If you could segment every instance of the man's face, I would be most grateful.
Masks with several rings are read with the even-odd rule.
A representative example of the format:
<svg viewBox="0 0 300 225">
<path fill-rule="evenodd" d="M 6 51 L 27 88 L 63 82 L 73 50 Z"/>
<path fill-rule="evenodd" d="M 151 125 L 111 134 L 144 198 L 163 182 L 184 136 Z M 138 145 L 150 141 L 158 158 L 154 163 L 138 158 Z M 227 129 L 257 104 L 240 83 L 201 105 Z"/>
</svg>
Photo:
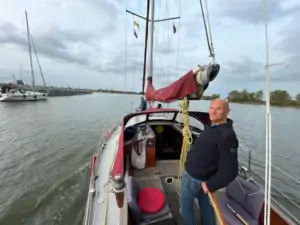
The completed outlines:
<svg viewBox="0 0 300 225">
<path fill-rule="evenodd" d="M 210 105 L 209 112 L 210 120 L 213 122 L 218 122 L 222 121 L 226 119 L 229 113 L 229 110 L 227 105 L 226 102 L 225 102 L 221 100 L 213 100 Z"/>
</svg>

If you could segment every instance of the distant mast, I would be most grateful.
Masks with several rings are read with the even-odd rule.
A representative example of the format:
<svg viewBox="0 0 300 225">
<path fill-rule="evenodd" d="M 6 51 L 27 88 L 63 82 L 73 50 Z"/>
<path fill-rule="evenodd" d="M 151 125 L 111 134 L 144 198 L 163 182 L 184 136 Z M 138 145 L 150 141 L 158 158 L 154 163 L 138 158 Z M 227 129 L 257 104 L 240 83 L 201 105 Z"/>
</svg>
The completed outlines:
<svg viewBox="0 0 300 225">
<path fill-rule="evenodd" d="M 22 68 L 22 64 L 21 62 L 20 71 L 20 80 L 23 80 L 22 76 L 23 74 L 22 75 L 23 69 Z"/>
<path fill-rule="evenodd" d="M 27 29 L 28 43 L 29 50 L 30 62 L 31 67 L 32 81 L 32 86 L 35 87 L 35 80 L 32 61 L 31 47 L 30 36 L 30 32 L 28 22 L 28 18 L 27 13 L 25 10 L 26 20 Z"/>
</svg>

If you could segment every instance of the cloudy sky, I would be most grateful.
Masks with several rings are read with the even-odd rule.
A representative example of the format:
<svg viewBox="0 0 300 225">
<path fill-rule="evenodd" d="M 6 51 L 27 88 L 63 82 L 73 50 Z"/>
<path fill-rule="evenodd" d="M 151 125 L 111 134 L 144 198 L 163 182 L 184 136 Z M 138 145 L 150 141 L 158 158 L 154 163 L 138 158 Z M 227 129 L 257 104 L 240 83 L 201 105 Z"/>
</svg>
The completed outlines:
<svg viewBox="0 0 300 225">
<path fill-rule="evenodd" d="M 109 88 L 141 91 L 145 22 L 141 19 L 126 13 L 127 9 L 143 16 L 146 14 L 146 0 L 12 0 L 0 0 L 0 81 L 11 81 L 13 74 L 20 78 L 20 68 L 22 63 L 24 81 L 30 84 L 30 68 L 26 32 L 25 9 L 28 13 L 30 29 L 43 71 L 48 85 L 94 88 Z M 229 91 L 234 89 L 241 90 L 245 88 L 251 91 L 264 89 L 265 42 L 263 0 L 225 0 L 209 0 L 208 4 L 212 35 L 217 61 L 221 66 L 219 75 L 209 88 L 208 93 L 220 93 L 225 96 Z M 199 0 L 185 0 L 158 0 L 155 5 L 155 19 L 162 19 L 168 17 L 180 16 L 180 20 L 155 23 L 154 42 L 154 86 L 159 88 L 175 80 L 198 64 L 207 64 L 211 61 L 207 47 Z M 269 0 L 269 25 L 270 63 L 284 62 L 290 67 L 280 66 L 271 67 L 271 89 L 287 89 L 293 96 L 300 92 L 300 78 L 297 66 L 300 61 L 300 2 L 295 0 Z M 36 59 L 33 55 L 37 83 L 41 83 L 40 75 Z M 136 31 L 138 38 L 133 35 L 134 28 L 133 21 L 139 22 L 140 27 Z M 177 32 L 173 34 L 172 24 L 176 26 Z"/>
</svg>

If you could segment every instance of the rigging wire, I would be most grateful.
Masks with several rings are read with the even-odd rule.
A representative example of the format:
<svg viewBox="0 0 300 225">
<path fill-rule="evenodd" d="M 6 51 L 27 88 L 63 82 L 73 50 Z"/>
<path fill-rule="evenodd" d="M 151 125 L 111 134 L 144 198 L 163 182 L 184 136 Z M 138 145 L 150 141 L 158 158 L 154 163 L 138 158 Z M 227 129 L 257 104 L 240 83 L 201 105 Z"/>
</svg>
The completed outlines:
<svg viewBox="0 0 300 225">
<path fill-rule="evenodd" d="M 207 17 L 208 28 L 210 39 L 211 55 L 212 55 L 213 63 L 215 63 L 215 56 L 213 44 L 211 30 L 209 17 L 209 13 L 207 4 L 207 0 L 205 0 L 205 4 Z"/>
<path fill-rule="evenodd" d="M 158 53 L 161 49 L 164 49 L 164 42 L 161 46 L 161 44 L 159 41 L 159 34 L 163 34 L 161 35 L 165 38 L 167 29 L 166 24 L 165 22 L 161 22 L 164 24 L 160 26 L 157 25 L 154 30 L 154 37 L 155 41 L 154 42 L 154 46 L 155 64 L 157 69 L 155 70 L 159 71 L 163 72 L 165 67 L 164 65 L 163 67 L 166 56 L 165 58 L 163 55 Z M 163 8 L 162 3 L 162 1 L 159 1 L 159 3 L 156 8 L 158 8 L 155 10 L 159 12 L 155 14 L 159 16 L 157 16 L 157 20 L 164 19 L 165 16 L 162 9 Z M 161 16 L 162 13 L 164 16 Z M 164 38 L 162 38 L 163 39 L 164 41 Z M 160 78 L 161 80 L 161 77 Z"/>
<path fill-rule="evenodd" d="M 134 43 L 135 42 L 134 35 L 132 37 L 132 43 L 134 46 L 134 51 L 133 58 L 134 64 L 133 75 L 133 79 L 132 88 L 134 91 L 135 86 L 135 82 L 136 68 L 136 55 L 137 49 Z M 132 108 L 133 106 L 133 94 L 132 96 Z M 133 112 L 133 107 L 132 110 Z"/>
<path fill-rule="evenodd" d="M 128 4 L 127 0 L 126 1 L 125 5 L 126 3 L 125 18 L 125 27 L 124 25 L 125 29 L 125 53 L 124 51 L 125 57 L 124 61 L 125 63 L 125 79 L 124 77 L 125 81 L 125 92 L 127 92 L 127 10 L 126 12 L 127 8 L 127 2 Z M 129 111 L 128 107 L 130 106 L 126 105 L 126 113 L 130 112 Z M 126 94 L 126 103 L 128 99 L 128 94 Z"/>
<path fill-rule="evenodd" d="M 167 35 L 166 33 L 167 39 L 167 53 L 168 51 L 167 59 L 167 63 L 169 66 L 170 60 L 170 56 L 171 58 L 170 53 L 171 48 L 170 33 L 170 21 L 166 21 L 167 28 L 166 31 Z M 167 0 L 166 5 L 166 14 L 168 18 L 169 16 L 169 0 Z M 172 67 L 168 66 L 167 74 L 170 74 L 171 70 L 171 68 Z"/>
<path fill-rule="evenodd" d="M 32 45 L 36 58 L 39 68 L 43 82 L 45 89 L 46 87 L 46 83 L 44 78 L 44 74 L 43 74 L 42 70 L 38 57 L 34 43 L 33 37 L 32 36 L 30 32 L 29 33 Z"/>
<path fill-rule="evenodd" d="M 177 49 L 177 55 L 176 66 L 176 70 L 178 73 L 179 63 L 179 56 L 180 48 L 179 50 L 180 44 L 180 34 L 177 34 L 178 38 Z M 181 16 L 181 0 L 178 0 L 178 8 L 179 16 Z M 180 20 L 179 18 L 178 27 L 179 32 L 181 28 L 180 25 Z"/>
<path fill-rule="evenodd" d="M 159 25 L 158 27 L 157 25 L 156 28 L 154 30 L 154 53 L 157 53 L 159 47 L 158 36 L 160 29 Z M 158 12 L 157 14 L 156 12 L 156 15 L 158 15 L 157 19 L 161 19 L 160 15 L 160 11 L 162 2 L 160 0 L 158 7 L 157 6 L 159 14 Z M 162 55 L 160 54 L 154 54 L 160 56 L 160 60 L 158 60 L 160 63 L 161 69 L 162 71 Z M 155 61 L 155 65 L 158 65 L 158 63 L 159 62 Z M 155 57 L 154 59 L 156 59 Z"/>
<path fill-rule="evenodd" d="M 136 43 L 139 41 L 135 41 L 135 37 L 136 36 L 132 35 L 132 39 L 131 46 L 133 46 L 133 70 L 132 87 L 133 92 L 135 89 L 135 79 L 137 63 L 136 55 L 138 46 Z M 135 110 L 134 109 L 133 105 L 134 95 L 131 95 L 131 111 Z M 141 10 L 141 2 L 138 3 L 140 3 L 138 8 L 139 8 L 138 12 L 142 11 Z M 140 26 L 140 19 L 141 18 L 137 17 L 137 22 Z M 135 20 L 135 16 L 132 15 L 132 22 L 136 21 Z M 127 9 L 127 4 L 126 7 Z"/>
<path fill-rule="evenodd" d="M 168 20 L 164 22 L 162 26 L 156 26 L 154 32 L 154 38 L 155 42 L 154 47 L 156 67 L 157 68 L 158 66 L 160 71 L 169 75 L 173 75 L 178 71 L 179 65 L 179 48 L 180 44 L 179 39 L 179 35 L 178 37 L 177 50 L 175 54 L 171 54 L 174 46 L 176 45 L 173 32 L 170 25 L 174 25 Z M 163 19 L 170 17 L 170 10 L 169 8 L 171 4 L 168 0 L 162 5 L 162 1 L 160 1 L 156 11 L 158 11 L 159 13 L 156 14 L 158 20 Z M 160 33 L 164 37 L 160 39 L 164 41 L 161 44 L 158 37 Z M 156 54 L 163 49 L 166 50 L 165 54 Z M 166 82 L 168 76 L 161 77 L 164 82 Z M 172 64 L 176 63 L 176 68 L 172 69 L 173 67 L 169 64 L 174 65 Z M 162 17 L 160 12 L 165 12 Z M 181 29 L 177 25 L 176 30 Z M 180 9 L 177 3 L 178 10 L 180 13 Z"/>
<path fill-rule="evenodd" d="M 213 50 L 212 44 L 211 37 L 209 37 L 209 33 L 208 33 L 207 27 L 209 27 L 209 31 L 210 33 L 210 23 L 206 24 L 205 16 L 203 8 L 202 0 L 199 0 L 199 1 L 201 8 L 202 16 L 205 30 L 207 42 L 208 48 L 210 53 L 210 57 L 212 57 L 214 63 L 215 60 L 215 56 Z M 208 14 L 207 3 L 206 6 L 207 14 Z M 206 16 L 208 17 L 208 15 Z M 206 1 L 205 2 L 206 4 Z"/>
</svg>

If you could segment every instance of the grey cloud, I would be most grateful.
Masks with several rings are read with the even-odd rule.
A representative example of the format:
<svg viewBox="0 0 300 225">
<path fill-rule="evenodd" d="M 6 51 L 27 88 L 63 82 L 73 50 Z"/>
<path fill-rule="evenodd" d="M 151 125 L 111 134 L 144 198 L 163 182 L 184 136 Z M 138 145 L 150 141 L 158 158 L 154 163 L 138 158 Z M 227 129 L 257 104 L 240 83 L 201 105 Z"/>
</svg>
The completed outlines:
<svg viewBox="0 0 300 225">
<path fill-rule="evenodd" d="M 182 76 L 188 72 L 188 70 L 186 70 L 179 68 L 174 68 L 170 67 L 172 68 L 158 68 L 153 70 L 153 74 L 155 82 L 157 82 L 163 86 L 168 85 L 177 80 Z"/>
<path fill-rule="evenodd" d="M 115 29 L 116 28 L 115 23 L 123 9 L 125 14 L 125 10 L 124 1 L 120 0 L 100 0 L 102 1 L 96 0 L 80 0 L 84 3 L 89 3 L 92 7 L 97 9 L 99 12 L 101 16 L 101 18 L 108 18 L 108 20 L 106 21 L 108 25 L 107 28 L 109 29 L 113 28 Z"/>
<path fill-rule="evenodd" d="M 300 11 L 293 15 L 292 21 L 288 24 L 279 32 L 277 37 L 281 40 L 271 51 L 279 51 L 285 57 L 284 64 L 286 65 L 282 65 L 274 66 L 270 67 L 270 80 L 276 82 L 288 82 L 292 81 L 299 82 L 300 80 L 300 75 L 298 70 L 298 66 L 300 61 L 300 43 L 299 39 L 300 35 L 300 26 L 295 26 L 300 19 Z M 225 79 L 230 79 L 230 81 L 240 81 L 240 80 L 252 82 L 259 81 L 265 81 L 265 67 L 264 62 L 259 62 L 249 58 L 245 57 L 238 61 L 226 62 L 220 73 L 224 74 L 222 77 Z M 280 62 L 272 62 L 271 60 L 270 64 L 277 63 L 282 63 Z"/>
<path fill-rule="evenodd" d="M 121 50 L 115 55 L 112 55 L 109 59 L 105 61 L 101 60 L 94 65 L 93 64 L 92 68 L 101 73 L 110 73 L 123 76 L 126 70 L 126 73 L 130 74 L 135 73 L 137 73 L 137 71 L 141 71 L 141 69 L 143 66 L 143 58 L 140 53 L 140 55 L 135 55 L 128 53 L 126 55 L 126 61 L 125 58 L 125 52 Z M 126 64 L 126 69 L 125 67 L 125 62 Z"/>
<path fill-rule="evenodd" d="M 192 51 L 193 51 L 199 48 L 199 46 L 195 45 L 194 45 L 187 47 L 181 48 L 177 48 L 177 43 L 175 43 L 176 47 L 175 47 L 173 43 L 173 46 L 172 46 L 167 43 L 161 43 L 163 44 L 158 44 L 160 45 L 156 47 L 155 52 L 155 53 L 160 54 L 169 54 L 173 53 L 174 54 L 178 52 L 179 51 L 184 51 L 186 53 Z"/>
<path fill-rule="evenodd" d="M 264 5 L 263 1 L 259 0 L 228 0 L 224 5 L 224 1 L 220 1 L 220 4 L 222 4 L 222 13 L 229 17 L 238 20 L 256 24 L 264 22 Z M 300 6 L 297 6 L 291 9 L 283 9 L 282 5 L 284 1 L 274 0 L 268 0 L 268 21 L 274 21 L 279 18 L 289 16 L 300 10 Z"/>
<path fill-rule="evenodd" d="M 279 81 L 300 81 L 299 67 L 300 57 L 300 27 L 296 25 L 299 23 L 300 17 L 300 11 L 295 14 L 294 14 L 293 18 L 290 23 L 291 24 L 286 25 L 282 31 L 278 32 L 278 36 L 281 37 L 281 42 L 276 46 L 275 50 L 280 51 L 282 54 L 287 56 L 285 62 L 288 66 L 288 68 L 282 68 L 282 67 L 277 70 L 273 79 Z"/>
<path fill-rule="evenodd" d="M 187 37 L 202 37 L 205 32 L 202 16 L 200 8 L 199 7 L 199 11 L 196 13 L 191 15 L 189 19 L 180 24 L 180 27 L 178 28 L 179 32 L 183 32 Z M 211 15 L 210 16 L 211 18 Z M 181 30 L 183 31 L 180 31 Z"/>
<path fill-rule="evenodd" d="M 228 65 L 228 71 L 231 70 L 231 74 L 234 76 L 239 76 L 245 74 L 253 75 L 258 73 L 264 68 L 264 64 L 260 62 L 255 61 L 248 57 L 241 57 L 241 60 L 239 61 L 229 62 Z M 226 70 L 226 67 L 225 68 Z"/>
<path fill-rule="evenodd" d="M 69 50 L 68 46 L 71 44 L 80 43 L 88 43 L 89 40 L 95 37 L 95 34 L 79 33 L 76 31 L 66 31 L 56 27 L 53 27 L 45 33 L 33 35 L 34 44 L 37 50 L 38 54 L 42 54 L 51 58 L 56 59 L 67 61 L 72 63 L 75 62 L 82 65 L 88 65 L 88 61 L 86 56 L 81 56 L 80 54 L 76 54 Z M 26 50 L 28 46 L 27 35 L 25 31 L 20 30 L 11 23 L 5 23 L 0 26 L 0 44 L 6 45 L 7 44 L 13 44 L 22 48 Z"/>
<path fill-rule="evenodd" d="M 228 62 L 223 70 L 221 68 L 221 77 L 229 82 L 237 82 L 244 81 L 248 82 L 265 81 L 265 66 L 263 63 L 247 58 L 243 58 L 242 60 L 233 62 Z M 300 81 L 300 75 L 297 69 L 297 64 L 299 64 L 300 56 L 291 58 L 287 62 L 288 68 L 284 65 L 275 66 L 271 66 L 269 70 L 270 72 L 270 81 L 281 82 Z"/>
<path fill-rule="evenodd" d="M 4 23 L 0 25 L 0 43 L 5 44 L 9 44 L 7 43 L 14 44 L 25 46 L 27 43 L 25 33 L 22 32 L 12 24 L 10 23 Z"/>
<path fill-rule="evenodd" d="M 296 56 L 300 54 L 300 27 L 298 26 L 300 19 L 300 10 L 298 13 L 294 15 L 293 19 L 282 31 L 278 32 L 278 36 L 281 37 L 281 42 L 277 47 L 276 45 L 276 50 L 278 50 L 285 53 L 292 57 L 292 56 Z"/>
</svg>

